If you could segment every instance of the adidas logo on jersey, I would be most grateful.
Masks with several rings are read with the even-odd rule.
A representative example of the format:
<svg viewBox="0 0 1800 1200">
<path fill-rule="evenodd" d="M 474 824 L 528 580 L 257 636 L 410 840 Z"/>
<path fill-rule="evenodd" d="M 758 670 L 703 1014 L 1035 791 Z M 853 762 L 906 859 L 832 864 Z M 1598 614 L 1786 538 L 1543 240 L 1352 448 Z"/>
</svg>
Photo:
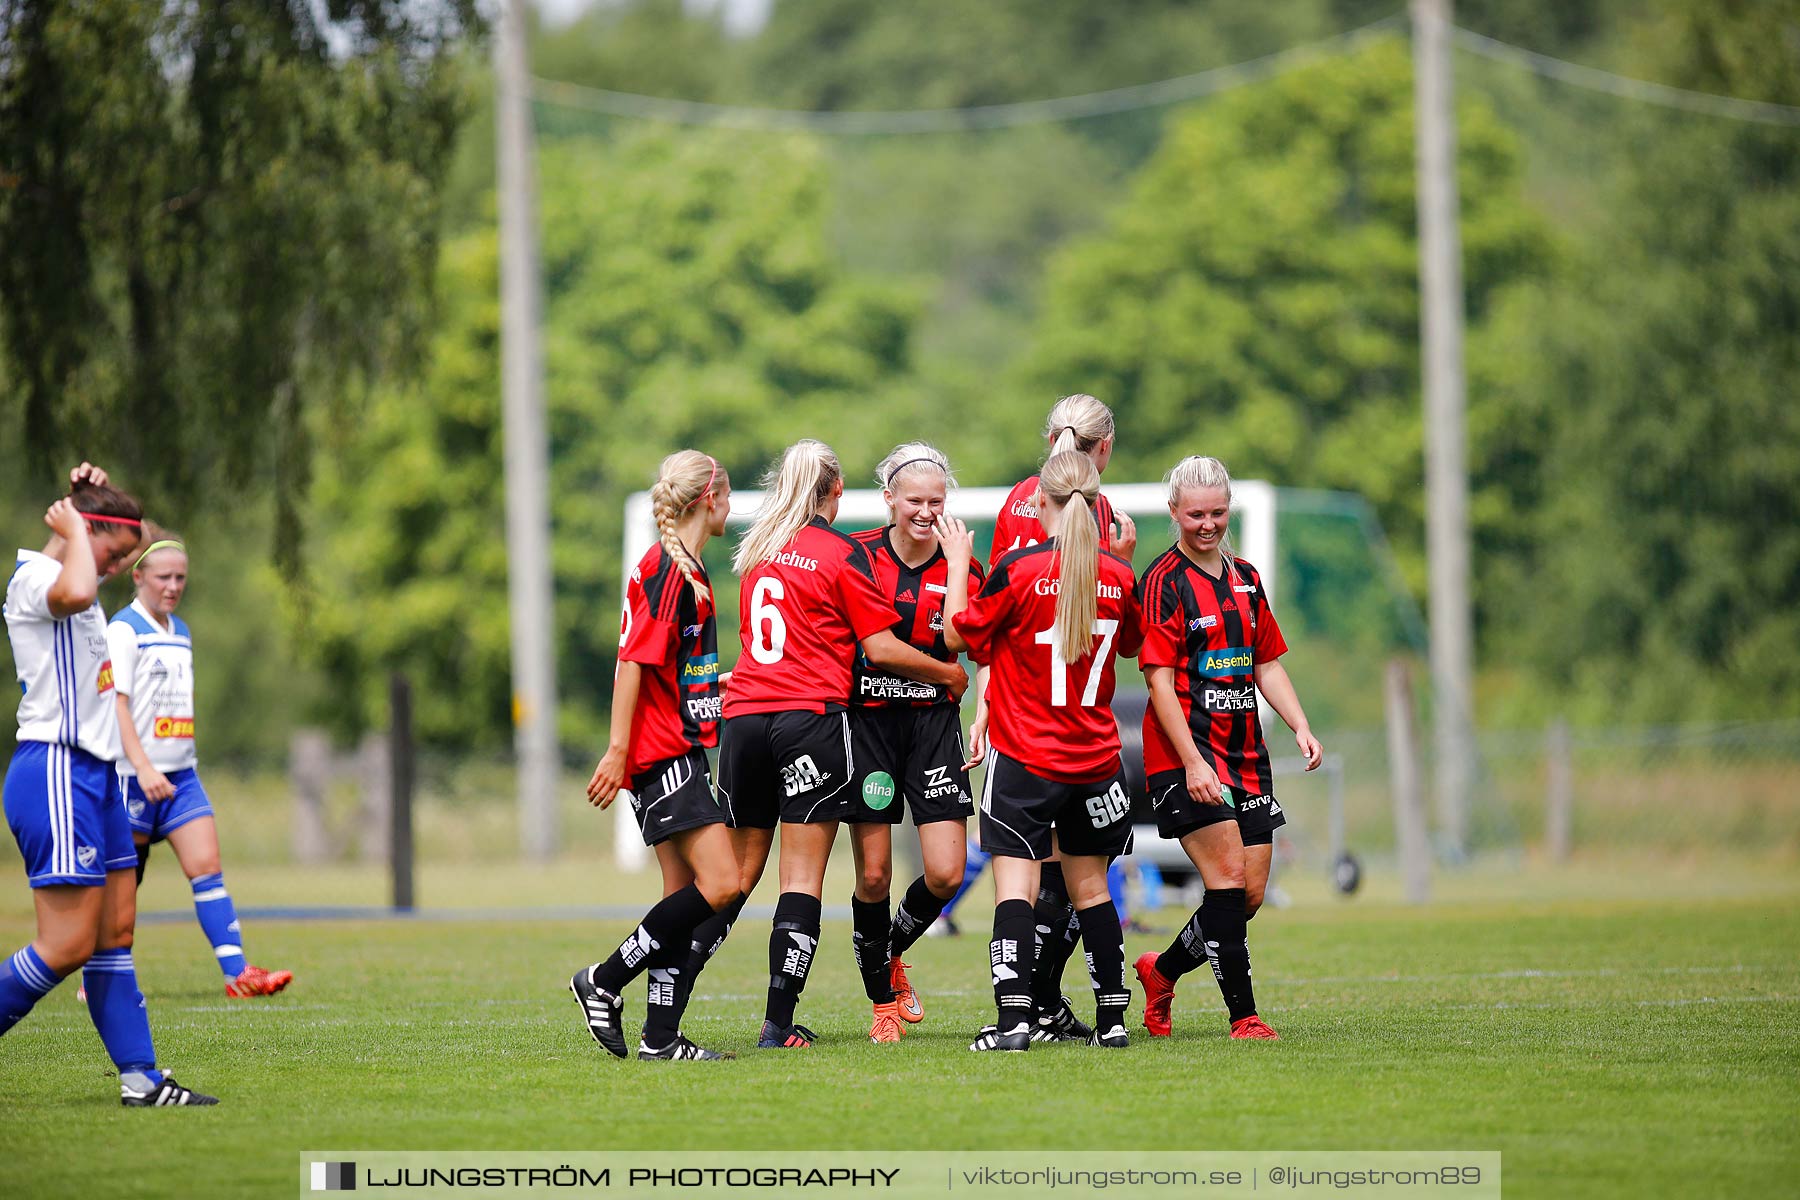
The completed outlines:
<svg viewBox="0 0 1800 1200">
<path fill-rule="evenodd" d="M 896 603 L 902 603 L 911 604 L 917 602 L 917 597 L 913 589 L 909 588 L 896 596 Z"/>
</svg>

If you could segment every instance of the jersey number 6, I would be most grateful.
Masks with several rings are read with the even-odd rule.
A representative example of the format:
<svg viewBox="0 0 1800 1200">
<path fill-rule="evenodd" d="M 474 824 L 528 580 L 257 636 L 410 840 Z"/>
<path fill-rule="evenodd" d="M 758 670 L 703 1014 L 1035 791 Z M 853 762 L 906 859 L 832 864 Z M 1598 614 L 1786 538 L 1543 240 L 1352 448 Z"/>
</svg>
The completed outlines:
<svg viewBox="0 0 1800 1200">
<path fill-rule="evenodd" d="M 780 579 L 765 577 L 757 581 L 752 594 L 750 608 L 751 636 L 750 651 L 756 662 L 773 665 L 783 657 L 786 635 L 785 621 L 772 601 L 784 598 L 785 592 Z"/>
<path fill-rule="evenodd" d="M 1101 637 L 1101 643 L 1094 655 L 1080 702 L 1083 707 L 1092 706 L 1096 703 L 1100 680 L 1119 626 L 1117 619 L 1101 619 L 1094 622 L 1094 633 Z M 1054 627 L 1035 634 L 1034 643 L 1050 646 L 1052 661 L 1051 684 L 1051 703 L 1053 707 L 1067 706 L 1067 682 L 1068 664 L 1063 660 Z"/>
</svg>

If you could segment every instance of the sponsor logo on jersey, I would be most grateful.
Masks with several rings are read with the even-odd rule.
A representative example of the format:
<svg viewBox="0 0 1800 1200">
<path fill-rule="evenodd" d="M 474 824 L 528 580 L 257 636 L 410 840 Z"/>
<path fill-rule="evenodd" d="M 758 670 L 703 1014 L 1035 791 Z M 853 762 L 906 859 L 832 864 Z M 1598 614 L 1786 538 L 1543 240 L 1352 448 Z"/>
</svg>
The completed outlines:
<svg viewBox="0 0 1800 1200">
<path fill-rule="evenodd" d="M 787 551 L 776 555 L 770 561 L 773 565 L 789 566 L 810 571 L 816 571 L 818 567 L 818 561 L 812 558 L 808 558 L 791 551 Z"/>
<path fill-rule="evenodd" d="M 1225 713 L 1255 711 L 1257 704 L 1254 685 L 1245 685 L 1241 687 L 1207 688 L 1203 690 L 1203 707 L 1206 712 Z"/>
<path fill-rule="evenodd" d="M 104 693 L 114 688 L 114 677 L 112 664 L 109 658 L 101 664 L 97 678 L 97 694 Z"/>
<path fill-rule="evenodd" d="M 192 739 L 194 735 L 194 717 L 170 717 L 157 717 L 153 723 L 152 733 L 155 738 L 182 739 Z"/>
<path fill-rule="evenodd" d="M 684 637 L 698 637 L 702 631 L 703 626 L 699 624 L 683 627 L 682 633 Z"/>
<path fill-rule="evenodd" d="M 1229 647 L 1217 650 L 1210 650 L 1201 655 L 1197 670 L 1200 675 L 1210 678 L 1226 677 L 1250 673 L 1254 665 L 1254 659 L 1250 649 L 1242 647 Z"/>
<path fill-rule="evenodd" d="M 928 701 L 937 699 L 939 693 L 938 688 L 934 685 L 888 675 L 866 674 L 859 678 L 858 691 L 859 696 L 867 699 Z"/>
<path fill-rule="evenodd" d="M 1029 519 L 1035 519 L 1039 516 L 1037 507 L 1029 502 L 1021 500 L 1013 503 L 1009 510 L 1013 516 Z"/>
<path fill-rule="evenodd" d="M 1234 585 L 1233 590 L 1235 593 L 1248 594 L 1253 594 L 1256 590 L 1255 585 Z"/>
<path fill-rule="evenodd" d="M 951 777 L 951 768 L 940 765 L 927 767 L 924 792 L 927 798 L 935 799 L 946 796 L 958 795 L 961 790 L 957 781 Z"/>
<path fill-rule="evenodd" d="M 687 711 L 692 719 L 698 723 L 718 722 L 722 716 L 722 700 L 717 694 L 690 698 L 686 702 Z"/>
<path fill-rule="evenodd" d="M 784 792 L 787 797 L 791 798 L 820 786 L 829 778 L 829 774 L 819 770 L 813 758 L 809 755 L 802 755 L 793 762 L 782 766 L 781 770 Z"/>
<path fill-rule="evenodd" d="M 1189 632 L 1216 627 L 1218 621 L 1217 616 L 1209 614 L 1194 618 L 1188 624 Z"/>
<path fill-rule="evenodd" d="M 943 595 L 947 595 L 947 586 L 938 584 L 926 583 L 922 585 L 926 591 Z"/>
<path fill-rule="evenodd" d="M 716 681 L 718 674 L 718 657 L 716 653 L 690 657 L 684 664 L 682 670 L 682 681 L 687 684 L 704 684 Z"/>
<path fill-rule="evenodd" d="M 885 811 L 896 798 L 897 790 L 894 778 L 888 772 L 878 771 L 872 773 L 864 779 L 861 790 L 864 803 L 870 809 L 877 812 Z"/>
<path fill-rule="evenodd" d="M 1034 584 L 1034 589 L 1037 595 L 1051 596 L 1058 595 L 1060 591 L 1060 579 L 1039 578 Z M 1123 589 L 1119 586 L 1109 585 L 1102 581 L 1096 584 L 1099 597 L 1111 599 L 1123 599 Z"/>
<path fill-rule="evenodd" d="M 912 589 L 909 588 L 896 596 L 896 603 L 904 603 L 909 604 L 916 603 L 917 599 L 916 595 Z"/>
</svg>

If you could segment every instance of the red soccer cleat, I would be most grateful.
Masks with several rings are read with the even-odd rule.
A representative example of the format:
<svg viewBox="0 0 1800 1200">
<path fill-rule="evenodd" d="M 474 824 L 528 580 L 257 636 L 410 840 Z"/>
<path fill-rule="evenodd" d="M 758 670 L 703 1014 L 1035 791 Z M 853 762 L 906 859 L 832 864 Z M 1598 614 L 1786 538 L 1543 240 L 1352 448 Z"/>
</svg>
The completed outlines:
<svg viewBox="0 0 1800 1200">
<path fill-rule="evenodd" d="M 253 965 L 248 965 L 237 977 L 225 985 L 226 996 L 234 998 L 244 998 L 273 995 L 285 989 L 293 980 L 293 973 L 285 970 L 271 972 Z"/>
<path fill-rule="evenodd" d="M 899 957 L 893 957 L 890 962 L 890 985 L 895 994 L 895 1001 L 898 1006 L 898 1016 L 909 1023 L 916 1023 L 922 1020 L 924 1014 L 921 1003 L 905 972 L 907 965 L 901 961 Z"/>
<path fill-rule="evenodd" d="M 1252 1014 L 1232 1023 L 1230 1037 L 1234 1039 L 1261 1040 L 1278 1040 L 1279 1035 L 1256 1014 Z"/>
<path fill-rule="evenodd" d="M 1172 1030 L 1171 1008 L 1175 984 L 1157 973 L 1156 966 L 1158 955 L 1154 952 L 1146 952 L 1135 961 L 1134 969 L 1145 991 L 1144 1026 L 1152 1037 L 1169 1037 Z"/>
<path fill-rule="evenodd" d="M 873 1018 L 869 1036 L 872 1043 L 896 1043 L 901 1040 L 903 1032 L 901 1021 L 901 1014 L 896 1001 L 873 1005 Z"/>
</svg>

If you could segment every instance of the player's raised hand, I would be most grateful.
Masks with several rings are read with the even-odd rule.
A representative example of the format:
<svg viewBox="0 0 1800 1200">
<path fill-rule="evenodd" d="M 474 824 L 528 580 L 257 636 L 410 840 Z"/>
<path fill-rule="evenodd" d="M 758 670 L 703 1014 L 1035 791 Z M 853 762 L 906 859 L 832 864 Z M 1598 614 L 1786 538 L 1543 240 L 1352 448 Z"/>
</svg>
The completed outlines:
<svg viewBox="0 0 1800 1200">
<path fill-rule="evenodd" d="M 951 568 L 965 571 L 973 557 L 973 536 L 964 522 L 945 513 L 938 518 L 936 529 L 947 563 Z"/>
<path fill-rule="evenodd" d="M 52 504 L 46 512 L 44 521 L 51 531 L 67 541 L 75 541 L 85 537 L 86 529 L 85 518 L 70 498 L 65 497 Z"/>
<path fill-rule="evenodd" d="M 84 481 L 98 486 L 105 486 L 108 481 L 107 474 L 100 468 L 88 462 L 84 461 L 70 472 L 70 483 L 73 485 Z"/>
<path fill-rule="evenodd" d="M 609 747 L 597 766 L 587 786 L 587 793 L 590 804 L 603 810 L 609 807 L 616 797 L 624 782 L 625 772 L 625 752 L 622 748 Z"/>
<path fill-rule="evenodd" d="M 1115 525 L 1117 530 L 1112 539 L 1112 552 L 1129 561 L 1134 555 L 1138 540 L 1138 535 L 1134 520 L 1125 512 L 1115 512 Z"/>
</svg>

